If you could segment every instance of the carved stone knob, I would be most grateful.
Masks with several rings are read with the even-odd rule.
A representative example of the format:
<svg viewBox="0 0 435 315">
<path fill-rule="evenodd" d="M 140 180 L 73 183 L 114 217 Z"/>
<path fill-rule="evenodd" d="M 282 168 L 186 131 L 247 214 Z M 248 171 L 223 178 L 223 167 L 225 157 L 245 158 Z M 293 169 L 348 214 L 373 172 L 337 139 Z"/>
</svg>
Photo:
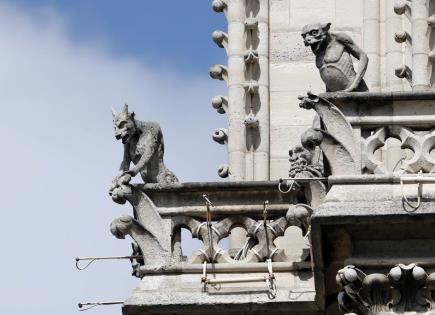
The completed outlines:
<svg viewBox="0 0 435 315">
<path fill-rule="evenodd" d="M 427 22 L 429 26 L 434 27 L 435 27 L 435 14 L 432 15 L 427 18 Z"/>
<path fill-rule="evenodd" d="M 394 5 L 394 12 L 399 15 L 400 15 L 404 14 L 408 6 L 409 9 L 409 5 L 408 0 L 396 0 L 395 4 Z"/>
<path fill-rule="evenodd" d="M 247 18 L 245 22 L 245 28 L 248 30 L 253 30 L 257 29 L 258 25 L 258 20 L 255 18 Z"/>
<path fill-rule="evenodd" d="M 398 66 L 395 70 L 395 74 L 397 77 L 402 79 L 405 78 L 409 80 L 412 80 L 412 73 L 411 69 L 408 66 L 404 65 L 400 65 L 402 66 Z"/>
<path fill-rule="evenodd" d="M 212 33 L 213 42 L 214 41 L 220 48 L 224 48 L 224 44 L 227 39 L 228 39 L 228 35 L 224 32 L 219 30 L 217 30 Z"/>
<path fill-rule="evenodd" d="M 402 272 L 401 268 L 397 266 L 397 267 L 392 268 L 389 273 L 389 278 L 395 281 L 399 281 L 402 276 Z"/>
<path fill-rule="evenodd" d="M 228 104 L 228 100 L 227 97 L 223 96 L 214 96 L 212 99 L 212 104 L 213 108 L 215 108 L 219 114 L 223 114 L 226 113 L 226 109 Z"/>
<path fill-rule="evenodd" d="M 249 128 L 258 128 L 259 126 L 259 121 L 257 117 L 251 112 L 251 113 L 246 116 L 244 122 L 246 127 Z"/>
<path fill-rule="evenodd" d="M 413 278 L 418 281 L 422 281 L 426 280 L 427 276 L 428 276 L 423 268 L 419 267 L 420 266 L 415 266 L 412 271 Z"/>
<path fill-rule="evenodd" d="M 311 128 L 307 130 L 301 135 L 301 143 L 305 149 L 312 150 L 321 144 L 323 140 L 323 136 L 321 132 L 321 131 Z"/>
<path fill-rule="evenodd" d="M 395 33 L 395 41 L 398 43 L 404 43 L 408 37 L 408 33 L 405 31 L 399 31 Z"/>
<path fill-rule="evenodd" d="M 132 225 L 133 221 L 132 217 L 128 215 L 124 215 L 112 221 L 110 228 L 111 232 L 116 238 L 120 239 L 124 239 Z"/>
<path fill-rule="evenodd" d="M 227 164 L 223 164 L 219 166 L 218 171 L 218 175 L 222 178 L 227 178 L 229 175 L 229 166 Z"/>
<path fill-rule="evenodd" d="M 245 63 L 251 64 L 256 63 L 258 62 L 259 58 L 258 52 L 255 50 L 251 49 L 251 50 L 246 51 L 244 57 Z"/>
<path fill-rule="evenodd" d="M 220 129 L 216 129 L 213 133 L 213 137 L 212 135 L 214 141 L 220 144 L 226 144 L 228 139 L 228 132 L 227 130 L 223 128 L 218 128 Z"/>
<path fill-rule="evenodd" d="M 223 12 L 226 7 L 226 3 L 222 0 L 213 0 L 212 5 L 213 10 L 218 13 Z"/>
<path fill-rule="evenodd" d="M 336 281 L 338 285 L 343 287 L 350 283 L 352 283 L 358 280 L 359 279 L 357 270 L 352 266 L 346 266 L 346 267 L 338 271 L 337 275 L 336 276 Z"/>
<path fill-rule="evenodd" d="M 211 78 L 219 80 L 225 80 L 227 76 L 228 72 L 226 67 L 222 65 L 215 65 L 211 67 L 209 72 L 211 77 Z"/>
<path fill-rule="evenodd" d="M 311 213 L 307 207 L 301 205 L 297 205 L 295 206 L 291 206 L 287 212 L 286 214 L 286 218 L 287 222 L 291 225 L 298 226 L 302 225 L 307 224 L 310 217 L 311 217 Z"/>
</svg>

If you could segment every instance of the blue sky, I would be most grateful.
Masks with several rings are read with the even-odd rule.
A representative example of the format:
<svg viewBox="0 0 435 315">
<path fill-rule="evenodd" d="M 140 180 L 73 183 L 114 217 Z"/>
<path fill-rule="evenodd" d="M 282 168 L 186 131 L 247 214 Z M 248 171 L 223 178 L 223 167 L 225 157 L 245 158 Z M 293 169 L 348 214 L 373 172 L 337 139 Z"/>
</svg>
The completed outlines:
<svg viewBox="0 0 435 315">
<path fill-rule="evenodd" d="M 110 221 L 123 214 L 131 214 L 131 207 L 114 204 L 108 196 L 108 189 L 122 159 L 122 145 L 114 140 L 110 107 L 120 109 L 126 101 L 139 119 L 160 121 L 164 133 L 166 149 L 166 164 L 182 181 L 217 181 L 217 166 L 227 161 L 226 149 L 211 140 L 213 129 L 227 126 L 226 117 L 215 112 L 210 103 L 211 96 L 227 93 L 224 84 L 209 79 L 208 70 L 212 64 L 226 62 L 224 51 L 216 47 L 211 39 L 211 31 L 225 26 L 224 16 L 212 12 L 211 1 L 198 0 L 182 1 L 169 1 L 31 0 L 0 1 L 0 107 L 1 111 L 0 140 L 3 148 L 0 157 L 3 178 L 0 182 L 2 219 L 0 234 L 2 253 L 0 261 L 0 314 L 26 315 L 77 314 L 76 303 L 80 301 L 117 300 L 127 298 L 138 280 L 130 276 L 129 262 L 108 262 L 95 264 L 86 272 L 76 272 L 73 259 L 78 256 L 130 255 L 130 241 L 115 239 L 109 232 Z M 90 314 L 119 315 L 121 310 L 117 306 L 92 310 Z"/>
<path fill-rule="evenodd" d="M 40 0 L 13 0 L 14 5 L 27 9 L 32 9 L 35 13 L 42 10 L 56 10 L 62 14 L 63 21 L 68 25 L 68 34 L 75 42 L 91 41 L 96 39 L 105 40 L 110 44 L 111 53 L 121 56 L 133 56 L 143 61 L 147 66 L 156 68 L 160 66 L 169 67 L 175 67 L 180 71 L 198 74 L 205 74 L 211 62 L 225 62 L 225 57 L 211 40 L 211 32 L 218 28 L 225 28 L 226 24 L 222 14 L 215 14 L 211 8 L 211 1 L 205 0 L 170 1 L 166 2 L 143 0 Z"/>
</svg>

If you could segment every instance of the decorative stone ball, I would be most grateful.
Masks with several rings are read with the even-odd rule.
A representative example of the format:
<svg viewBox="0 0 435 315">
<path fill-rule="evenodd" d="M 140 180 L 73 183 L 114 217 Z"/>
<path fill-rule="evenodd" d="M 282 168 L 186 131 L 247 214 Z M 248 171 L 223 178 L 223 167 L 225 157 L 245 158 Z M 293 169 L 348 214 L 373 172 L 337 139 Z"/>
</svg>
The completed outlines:
<svg viewBox="0 0 435 315">
<path fill-rule="evenodd" d="M 344 277 L 347 282 L 352 283 L 358 280 L 358 275 L 356 270 L 352 268 L 346 268 L 344 272 Z"/>
<path fill-rule="evenodd" d="M 400 267 L 396 266 L 390 270 L 389 276 L 392 280 L 397 281 L 399 281 L 402 276 L 402 271 Z"/>
<path fill-rule="evenodd" d="M 398 43 L 403 43 L 405 42 L 407 38 L 407 34 L 406 31 L 402 31 L 404 30 L 400 31 L 399 31 L 395 33 L 395 41 Z"/>
<path fill-rule="evenodd" d="M 309 149 L 314 149 L 315 147 L 320 145 L 323 140 L 323 136 L 321 132 L 312 128 L 310 128 L 301 135 L 301 142 L 304 148 Z"/>
<path fill-rule="evenodd" d="M 215 65 L 211 67 L 209 72 L 211 77 L 211 78 L 219 80 L 223 80 L 223 76 L 222 78 L 223 73 L 223 69 L 222 67 L 218 65 Z"/>
<path fill-rule="evenodd" d="M 212 7 L 215 12 L 223 12 L 224 9 L 226 5 L 224 1 L 222 0 L 213 0 Z"/>
<path fill-rule="evenodd" d="M 413 278 L 418 281 L 423 280 L 425 280 L 427 277 L 427 275 L 424 269 L 418 266 L 415 266 L 412 271 Z"/>
<path fill-rule="evenodd" d="M 308 217 L 309 213 L 307 209 L 305 207 L 301 206 L 294 206 L 290 207 L 286 214 L 286 220 L 292 224 L 298 224 Z"/>
<path fill-rule="evenodd" d="M 406 0 L 396 0 L 395 4 L 394 5 L 394 12 L 399 15 L 400 15 L 404 14 L 406 10 L 407 2 Z"/>
<path fill-rule="evenodd" d="M 433 273 L 429 275 L 427 279 L 427 286 L 430 291 L 434 291 L 435 289 L 435 273 Z"/>
</svg>

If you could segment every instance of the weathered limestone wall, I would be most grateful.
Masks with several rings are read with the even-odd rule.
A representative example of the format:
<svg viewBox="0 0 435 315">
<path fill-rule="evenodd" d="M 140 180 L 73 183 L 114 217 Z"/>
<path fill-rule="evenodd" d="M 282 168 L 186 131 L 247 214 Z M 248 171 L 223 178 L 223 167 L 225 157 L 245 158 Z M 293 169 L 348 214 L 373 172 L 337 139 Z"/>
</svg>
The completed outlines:
<svg viewBox="0 0 435 315">
<path fill-rule="evenodd" d="M 217 142 L 228 146 L 229 164 L 221 166 L 219 174 L 235 181 L 276 179 L 288 175 L 288 149 L 299 143 L 301 133 L 312 125 L 314 113 L 299 110 L 297 96 L 306 93 L 308 89 L 315 93 L 326 91 L 316 68 L 313 55 L 309 48 L 304 47 L 300 32 L 305 24 L 320 22 L 332 22 L 332 31 L 346 33 L 367 53 L 369 60 L 365 80 L 371 92 L 380 92 L 434 89 L 435 74 L 432 64 L 435 59 L 435 34 L 432 30 L 435 25 L 435 6 L 426 0 L 407 1 L 403 0 L 247 0 L 213 0 L 213 9 L 224 13 L 228 21 L 228 34 L 220 31 L 213 34 L 215 41 L 220 47 L 225 48 L 228 55 L 228 65 L 212 67 L 212 77 L 228 81 L 228 97 L 214 97 L 213 105 L 221 113 L 226 112 L 229 119 L 228 130 L 217 130 L 214 137 Z"/>
<path fill-rule="evenodd" d="M 305 24 L 320 22 L 332 22 L 332 31 L 347 33 L 368 55 L 370 62 L 364 79 L 372 92 L 408 91 L 413 89 L 417 91 L 433 89 L 434 74 L 432 64 L 435 54 L 432 49 L 434 36 L 431 25 L 435 25 L 435 15 L 430 16 L 435 10 L 427 1 L 422 0 L 410 2 L 398 0 L 270 0 L 270 41 L 269 45 L 270 67 L 270 178 L 275 179 L 285 176 L 288 170 L 288 149 L 299 143 L 300 134 L 312 125 L 313 113 L 299 110 L 297 96 L 303 94 L 308 90 L 315 92 L 324 92 L 325 88 L 314 62 L 314 56 L 309 48 L 304 47 L 300 32 Z M 397 160 L 401 158 L 394 153 L 398 149 L 393 146 L 382 150 L 383 160 Z"/>
<path fill-rule="evenodd" d="M 288 155 L 289 148 L 300 143 L 300 134 L 311 126 L 313 121 L 313 113 L 299 109 L 297 96 L 306 93 L 308 89 L 317 92 L 325 92 L 325 87 L 314 64 L 314 57 L 310 49 L 304 46 L 300 33 L 303 26 L 308 23 L 325 22 L 332 22 L 332 30 L 344 32 L 350 35 L 358 45 L 362 46 L 364 0 L 270 0 L 270 127 L 270 169 L 271 180 L 286 176 L 289 168 Z"/>
</svg>

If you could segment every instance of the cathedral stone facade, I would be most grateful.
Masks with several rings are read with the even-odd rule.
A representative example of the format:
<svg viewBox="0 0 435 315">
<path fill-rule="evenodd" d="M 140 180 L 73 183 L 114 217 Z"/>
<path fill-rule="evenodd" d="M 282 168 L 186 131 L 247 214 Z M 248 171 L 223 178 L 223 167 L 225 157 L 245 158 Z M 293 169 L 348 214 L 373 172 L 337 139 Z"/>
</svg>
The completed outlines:
<svg viewBox="0 0 435 315">
<path fill-rule="evenodd" d="M 120 239 L 130 236 L 133 240 L 133 275 L 138 277 L 138 285 L 123 305 L 123 315 L 169 314 L 435 314 L 435 100 L 433 63 L 435 59 L 435 2 L 428 0 L 213 0 L 210 7 L 228 21 L 228 29 L 213 31 L 212 38 L 229 60 L 226 65 L 213 65 L 210 69 L 211 78 L 226 81 L 229 93 L 212 97 L 212 106 L 217 112 L 228 117 L 228 125 L 213 131 L 213 140 L 228 151 L 228 160 L 217 166 L 217 172 L 227 181 L 203 183 L 181 183 L 163 164 L 163 134 L 158 124 L 140 121 L 126 106 L 121 113 L 114 112 L 115 137 L 123 142 L 124 160 L 109 192 L 116 203 L 131 203 L 132 215 L 116 218 L 111 225 L 111 234 Z M 181 248 L 181 231 L 183 227 L 202 243 L 191 257 L 185 258 Z M 142 176 L 143 184 L 129 183 L 136 174 Z M 221 241 L 229 237 L 229 249 L 224 249 Z"/>
</svg>

